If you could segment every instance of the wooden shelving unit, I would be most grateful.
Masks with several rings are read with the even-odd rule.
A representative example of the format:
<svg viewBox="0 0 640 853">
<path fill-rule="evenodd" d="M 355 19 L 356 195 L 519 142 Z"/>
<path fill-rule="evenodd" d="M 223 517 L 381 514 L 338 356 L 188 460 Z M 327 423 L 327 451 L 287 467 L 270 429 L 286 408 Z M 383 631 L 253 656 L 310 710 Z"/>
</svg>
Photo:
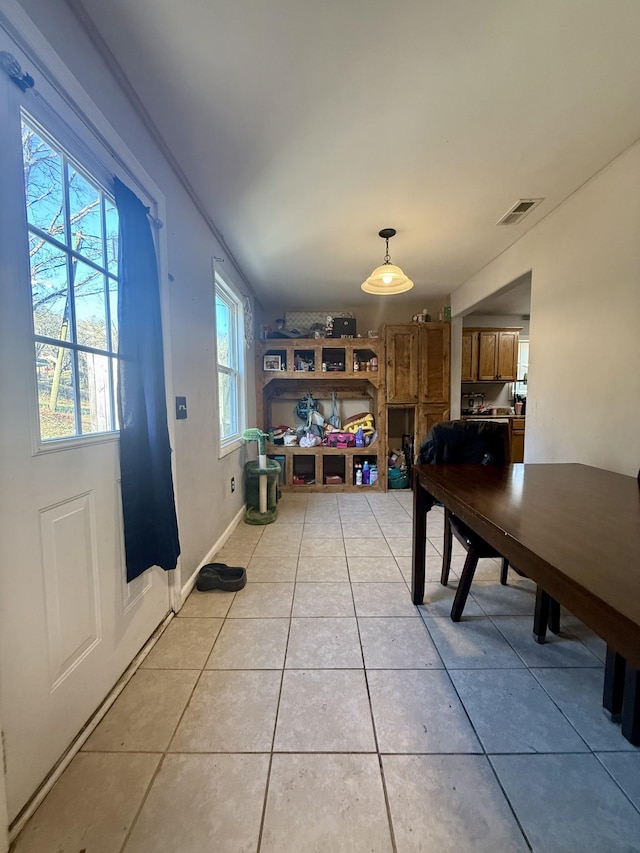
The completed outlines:
<svg viewBox="0 0 640 853">
<path fill-rule="evenodd" d="M 346 338 L 340 339 L 318 338 L 314 339 L 269 339 L 258 343 L 256 350 L 257 423 L 266 432 L 272 425 L 272 406 L 274 402 L 286 400 L 293 403 L 309 391 L 317 398 L 328 398 L 334 390 L 339 400 L 363 400 L 362 412 L 367 410 L 373 414 L 378 437 L 369 447 L 340 449 L 323 446 L 309 448 L 284 446 L 267 443 L 267 455 L 285 457 L 285 479 L 281 487 L 284 491 L 317 492 L 377 492 L 386 490 L 387 480 L 384 340 L 377 338 Z M 354 468 L 356 463 L 366 460 L 378 467 L 378 480 L 374 485 L 359 486 L 355 484 Z M 280 359 L 282 370 L 264 370 L 265 356 Z M 324 479 L 326 475 L 339 475 L 343 480 L 339 485 L 325 484 Z M 314 483 L 294 485 L 295 475 L 303 475 Z M 353 370 L 356 357 L 364 369 Z M 342 369 L 332 369 L 332 365 L 342 365 Z M 314 369 L 299 369 L 304 365 Z M 377 369 L 371 369 L 373 360 Z"/>
</svg>

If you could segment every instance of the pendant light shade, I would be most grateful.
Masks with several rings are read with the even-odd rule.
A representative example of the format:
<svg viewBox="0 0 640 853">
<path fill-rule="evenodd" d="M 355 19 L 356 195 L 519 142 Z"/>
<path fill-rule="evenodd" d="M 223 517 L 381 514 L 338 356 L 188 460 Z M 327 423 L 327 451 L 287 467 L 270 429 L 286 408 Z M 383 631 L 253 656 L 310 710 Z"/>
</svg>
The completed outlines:
<svg viewBox="0 0 640 853">
<path fill-rule="evenodd" d="M 386 240 L 386 253 L 383 264 L 376 268 L 361 286 L 362 291 L 376 295 L 392 295 L 410 291 L 414 286 L 414 282 L 408 278 L 398 266 L 391 264 L 388 247 L 389 239 L 396 234 L 396 229 L 388 228 L 380 231 L 379 236 Z"/>
</svg>

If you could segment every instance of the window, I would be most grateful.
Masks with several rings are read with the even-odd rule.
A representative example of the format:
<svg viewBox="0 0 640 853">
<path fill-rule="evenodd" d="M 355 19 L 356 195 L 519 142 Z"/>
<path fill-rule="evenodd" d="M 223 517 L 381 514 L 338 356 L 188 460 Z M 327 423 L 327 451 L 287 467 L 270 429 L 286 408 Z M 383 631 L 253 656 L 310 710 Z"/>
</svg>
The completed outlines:
<svg viewBox="0 0 640 853">
<path fill-rule="evenodd" d="M 520 340 L 518 348 L 517 379 L 514 390 L 516 395 L 523 397 L 527 397 L 528 367 L 529 369 L 529 340 Z"/>
<path fill-rule="evenodd" d="M 57 142 L 28 117 L 22 115 L 22 148 L 29 255 L 40 437 L 43 442 L 116 431 L 117 425 L 115 404 L 118 281 L 117 277 L 118 219 L 114 201 L 85 170 L 73 161 Z"/>
<path fill-rule="evenodd" d="M 243 313 L 242 304 L 237 295 L 216 275 L 216 331 L 218 394 L 220 429 L 220 450 L 225 453 L 236 447 L 245 428 L 244 419 L 244 370 L 242 341 L 243 337 Z"/>
</svg>

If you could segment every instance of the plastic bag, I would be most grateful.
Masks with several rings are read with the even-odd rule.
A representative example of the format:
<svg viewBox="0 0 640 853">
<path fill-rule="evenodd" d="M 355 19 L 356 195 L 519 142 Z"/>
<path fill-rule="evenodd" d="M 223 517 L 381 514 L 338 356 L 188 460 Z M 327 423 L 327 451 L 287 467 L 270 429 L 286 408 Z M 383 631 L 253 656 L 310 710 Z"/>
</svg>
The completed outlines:
<svg viewBox="0 0 640 853">
<path fill-rule="evenodd" d="M 318 401 L 313 398 L 311 392 L 308 392 L 297 404 L 295 408 L 295 414 L 301 421 L 306 422 L 308 419 L 310 413 L 317 411 L 318 407 Z"/>
<path fill-rule="evenodd" d="M 337 394 L 334 390 L 332 393 L 332 412 L 331 417 L 327 418 L 327 422 L 333 427 L 339 430 L 341 428 L 341 424 L 337 406 Z"/>
</svg>

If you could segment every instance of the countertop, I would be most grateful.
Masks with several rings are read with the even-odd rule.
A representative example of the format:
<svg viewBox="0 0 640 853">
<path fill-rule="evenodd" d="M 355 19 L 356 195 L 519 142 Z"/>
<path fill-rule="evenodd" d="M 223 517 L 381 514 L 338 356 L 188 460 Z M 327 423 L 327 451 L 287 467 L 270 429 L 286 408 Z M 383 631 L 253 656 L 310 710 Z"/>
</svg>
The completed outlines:
<svg viewBox="0 0 640 853">
<path fill-rule="evenodd" d="M 479 419 L 483 420 L 498 419 L 496 420 L 526 419 L 524 414 L 516 415 L 518 414 L 499 414 L 493 415 L 489 413 L 478 413 L 480 414 L 468 415 L 470 414 L 460 415 L 460 420 L 475 420 Z"/>
</svg>

